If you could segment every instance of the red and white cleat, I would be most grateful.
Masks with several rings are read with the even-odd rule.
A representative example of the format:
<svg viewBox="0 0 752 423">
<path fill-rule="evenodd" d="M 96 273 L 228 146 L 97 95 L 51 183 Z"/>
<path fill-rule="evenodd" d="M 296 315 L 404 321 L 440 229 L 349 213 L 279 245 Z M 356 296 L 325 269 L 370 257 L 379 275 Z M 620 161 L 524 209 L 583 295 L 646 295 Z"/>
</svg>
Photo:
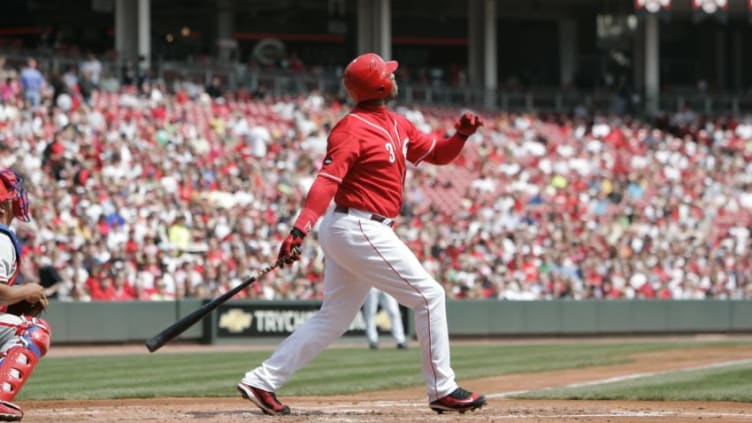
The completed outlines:
<svg viewBox="0 0 752 423">
<path fill-rule="evenodd" d="M 486 405 L 486 398 L 482 395 L 470 392 L 458 387 L 450 394 L 430 403 L 430 408 L 434 411 L 440 414 L 444 412 L 457 412 L 461 413 L 478 409 Z"/>
<path fill-rule="evenodd" d="M 289 407 L 279 402 L 274 392 L 267 391 L 253 387 L 241 382 L 237 387 L 242 396 L 252 402 L 266 414 L 269 415 L 289 415 L 291 411 Z"/>
<path fill-rule="evenodd" d="M 22 420 L 24 414 L 20 407 L 13 403 L 6 401 L 0 400 L 0 421 L 18 421 Z"/>
</svg>

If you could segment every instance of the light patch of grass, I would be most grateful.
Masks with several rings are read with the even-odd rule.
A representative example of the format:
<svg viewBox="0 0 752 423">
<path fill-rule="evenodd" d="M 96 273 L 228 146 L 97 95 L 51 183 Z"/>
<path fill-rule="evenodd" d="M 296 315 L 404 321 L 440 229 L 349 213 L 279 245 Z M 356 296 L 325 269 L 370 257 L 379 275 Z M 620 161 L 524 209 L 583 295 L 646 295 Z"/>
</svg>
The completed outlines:
<svg viewBox="0 0 752 423">
<path fill-rule="evenodd" d="M 555 389 L 542 391 L 537 391 L 515 396 L 515 398 L 604 400 L 647 400 L 670 401 L 679 400 L 752 402 L 752 363 L 744 363 L 726 367 L 672 372 L 623 381 L 584 387 Z"/>
</svg>

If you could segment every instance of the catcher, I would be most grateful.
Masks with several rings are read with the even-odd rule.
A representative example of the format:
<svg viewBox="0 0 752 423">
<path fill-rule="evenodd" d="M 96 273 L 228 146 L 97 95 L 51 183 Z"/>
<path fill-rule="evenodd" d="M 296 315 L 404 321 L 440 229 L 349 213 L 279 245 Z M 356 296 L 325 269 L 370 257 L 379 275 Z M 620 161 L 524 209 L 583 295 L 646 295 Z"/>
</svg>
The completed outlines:
<svg viewBox="0 0 752 423">
<path fill-rule="evenodd" d="M 37 317 L 47 306 L 47 300 L 42 286 L 36 283 L 27 283 L 20 285 L 14 285 L 20 272 L 21 250 L 19 242 L 13 230 L 8 227 L 15 217 L 28 222 L 30 218 L 27 194 L 23 186 L 21 177 L 11 169 L 1 169 L 0 174 L 0 421 L 20 421 L 24 413 L 19 406 L 11 402 L 21 389 L 40 359 L 49 349 L 51 331 L 47 322 Z"/>
</svg>

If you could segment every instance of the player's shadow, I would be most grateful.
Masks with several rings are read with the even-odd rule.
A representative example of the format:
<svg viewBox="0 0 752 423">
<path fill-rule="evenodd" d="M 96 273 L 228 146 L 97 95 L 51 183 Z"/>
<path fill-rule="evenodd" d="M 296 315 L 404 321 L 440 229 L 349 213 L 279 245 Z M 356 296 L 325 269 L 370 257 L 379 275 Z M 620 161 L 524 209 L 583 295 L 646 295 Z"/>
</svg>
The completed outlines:
<svg viewBox="0 0 752 423">
<path fill-rule="evenodd" d="M 207 411 L 186 411 L 185 414 L 197 419 L 202 420 L 211 418 L 232 417 L 244 417 L 249 418 L 255 415 L 260 415 L 264 414 L 260 411 L 247 409 L 241 410 L 229 410 Z"/>
<path fill-rule="evenodd" d="M 313 417 L 328 417 L 341 418 L 363 416 L 379 416 L 384 414 L 373 410 L 348 410 L 333 412 L 327 412 L 319 410 L 306 410 L 304 409 L 291 412 L 290 416 Z M 213 418 L 232 417 L 243 417 L 247 418 L 265 414 L 259 410 L 243 409 L 241 410 L 229 410 L 207 411 L 186 411 L 185 413 L 193 418 L 201 420 Z"/>
</svg>

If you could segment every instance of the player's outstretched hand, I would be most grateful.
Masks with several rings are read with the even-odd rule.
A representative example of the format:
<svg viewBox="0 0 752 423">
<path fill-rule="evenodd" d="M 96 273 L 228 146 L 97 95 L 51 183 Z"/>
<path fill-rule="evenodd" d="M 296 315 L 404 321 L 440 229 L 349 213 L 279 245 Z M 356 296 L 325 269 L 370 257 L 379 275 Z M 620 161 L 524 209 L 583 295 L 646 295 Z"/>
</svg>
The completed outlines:
<svg viewBox="0 0 752 423">
<path fill-rule="evenodd" d="M 478 116 L 472 113 L 466 112 L 456 121 L 455 126 L 456 131 L 461 135 L 468 137 L 472 135 L 476 132 L 479 127 L 483 125 L 482 119 Z"/>
<path fill-rule="evenodd" d="M 301 253 L 300 249 L 306 234 L 294 226 L 293 228 L 281 246 L 279 252 L 277 261 L 278 267 L 283 268 L 286 264 L 291 264 L 299 259 Z"/>
</svg>

